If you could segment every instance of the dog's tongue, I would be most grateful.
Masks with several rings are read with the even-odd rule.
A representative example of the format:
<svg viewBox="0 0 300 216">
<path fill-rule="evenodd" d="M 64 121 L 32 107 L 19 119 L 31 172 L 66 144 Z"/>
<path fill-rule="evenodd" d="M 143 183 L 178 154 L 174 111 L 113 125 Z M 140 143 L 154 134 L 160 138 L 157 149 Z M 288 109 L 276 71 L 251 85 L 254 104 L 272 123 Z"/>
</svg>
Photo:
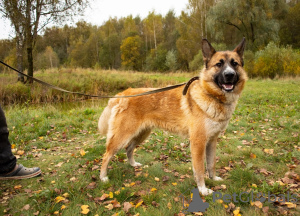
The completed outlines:
<svg viewBox="0 0 300 216">
<path fill-rule="evenodd" d="M 226 90 L 232 90 L 234 86 L 235 85 L 229 84 L 222 84 L 223 88 Z"/>
</svg>

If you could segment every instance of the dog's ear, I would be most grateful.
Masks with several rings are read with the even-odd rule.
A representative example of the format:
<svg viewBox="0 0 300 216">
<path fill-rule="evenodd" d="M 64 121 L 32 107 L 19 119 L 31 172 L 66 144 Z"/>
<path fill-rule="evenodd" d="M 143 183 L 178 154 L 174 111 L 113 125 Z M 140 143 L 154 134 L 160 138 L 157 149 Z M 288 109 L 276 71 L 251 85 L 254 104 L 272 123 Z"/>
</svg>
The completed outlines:
<svg viewBox="0 0 300 216">
<path fill-rule="evenodd" d="M 233 51 L 238 53 L 238 54 L 241 58 L 242 59 L 243 59 L 243 55 L 245 47 L 245 36 L 240 43 Z"/>
<path fill-rule="evenodd" d="M 216 53 L 215 49 L 214 49 L 207 39 L 202 39 L 202 49 L 203 59 L 207 67 L 207 64 L 215 53 Z"/>
</svg>

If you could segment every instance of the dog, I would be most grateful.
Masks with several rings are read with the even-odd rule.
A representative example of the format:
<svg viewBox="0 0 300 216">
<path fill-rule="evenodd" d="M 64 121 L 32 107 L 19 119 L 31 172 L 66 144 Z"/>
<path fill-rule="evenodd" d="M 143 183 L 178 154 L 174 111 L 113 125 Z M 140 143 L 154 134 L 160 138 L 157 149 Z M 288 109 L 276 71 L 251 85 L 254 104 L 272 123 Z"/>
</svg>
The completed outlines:
<svg viewBox="0 0 300 216">
<path fill-rule="evenodd" d="M 100 173 L 100 178 L 103 182 L 108 181 L 107 172 L 108 164 L 113 156 L 122 148 L 126 149 L 128 160 L 131 166 L 140 166 L 142 165 L 134 160 L 133 153 L 135 146 L 143 142 L 148 136 L 153 128 L 159 128 L 185 136 L 189 136 L 193 171 L 199 192 L 204 196 L 212 193 L 213 191 L 205 186 L 204 178 L 205 174 L 204 160 L 206 155 L 206 161 L 209 178 L 217 181 L 222 179 L 216 175 L 215 171 L 217 138 L 220 133 L 225 130 L 234 111 L 239 97 L 243 89 L 248 76 L 243 68 L 244 63 L 243 56 L 245 45 L 245 37 L 233 51 L 216 51 L 206 38 L 202 40 L 202 48 L 203 58 L 205 65 L 200 73 L 199 80 L 195 81 L 190 85 L 186 95 L 182 94 L 183 87 L 181 87 L 171 90 L 154 94 L 129 98 L 114 98 L 109 100 L 108 105 L 101 114 L 98 124 L 100 134 L 107 136 L 106 147 L 106 151 L 103 157 Z M 152 90 L 152 88 L 130 88 L 116 95 L 133 95 Z"/>
</svg>

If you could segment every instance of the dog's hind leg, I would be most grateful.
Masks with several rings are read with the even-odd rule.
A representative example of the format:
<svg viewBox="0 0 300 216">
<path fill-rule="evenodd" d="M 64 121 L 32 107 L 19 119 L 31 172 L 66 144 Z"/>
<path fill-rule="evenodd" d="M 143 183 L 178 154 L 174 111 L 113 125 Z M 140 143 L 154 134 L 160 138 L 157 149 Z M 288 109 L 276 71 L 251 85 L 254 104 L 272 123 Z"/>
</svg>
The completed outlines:
<svg viewBox="0 0 300 216">
<path fill-rule="evenodd" d="M 103 182 L 108 181 L 107 172 L 107 170 L 108 164 L 114 155 L 115 154 L 121 149 L 127 146 L 130 141 L 135 137 L 137 133 L 137 129 L 139 128 L 138 124 L 133 125 L 131 121 L 126 121 L 122 118 L 117 118 L 119 119 L 115 120 L 115 125 L 118 125 L 118 127 L 111 128 L 108 130 L 112 130 L 110 135 L 110 131 L 108 131 L 108 136 L 106 146 L 106 152 L 103 157 L 102 164 L 100 172 L 100 178 Z"/>
<path fill-rule="evenodd" d="M 145 140 L 149 135 L 151 131 L 151 129 L 144 129 L 136 136 L 130 141 L 126 149 L 127 153 L 128 161 L 129 162 L 131 166 L 135 167 L 136 166 L 140 166 L 143 165 L 135 161 L 134 156 L 133 158 L 133 153 L 136 146 Z"/>
</svg>

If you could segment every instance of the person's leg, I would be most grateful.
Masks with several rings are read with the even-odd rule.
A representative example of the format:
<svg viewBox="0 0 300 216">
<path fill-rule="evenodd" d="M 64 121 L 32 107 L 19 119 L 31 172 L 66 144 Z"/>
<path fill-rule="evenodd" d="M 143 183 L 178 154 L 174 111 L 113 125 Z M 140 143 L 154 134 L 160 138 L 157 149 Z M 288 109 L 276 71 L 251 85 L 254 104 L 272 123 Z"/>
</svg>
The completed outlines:
<svg viewBox="0 0 300 216">
<path fill-rule="evenodd" d="M 4 180 L 21 179 L 30 178 L 41 175 L 41 171 L 40 168 L 36 167 L 32 168 L 27 168 L 20 164 L 15 163 L 17 162 L 16 158 L 12 153 L 11 149 L 11 145 L 8 139 L 9 132 L 8 131 L 6 120 L 4 113 L 0 104 L 0 180 Z"/>
<path fill-rule="evenodd" d="M 11 145 L 8 139 L 9 132 L 8 131 L 6 120 L 4 113 L 0 104 L 0 174 L 7 173 L 11 171 L 15 168 L 16 164 L 16 158 L 12 153 L 11 149 Z"/>
</svg>

